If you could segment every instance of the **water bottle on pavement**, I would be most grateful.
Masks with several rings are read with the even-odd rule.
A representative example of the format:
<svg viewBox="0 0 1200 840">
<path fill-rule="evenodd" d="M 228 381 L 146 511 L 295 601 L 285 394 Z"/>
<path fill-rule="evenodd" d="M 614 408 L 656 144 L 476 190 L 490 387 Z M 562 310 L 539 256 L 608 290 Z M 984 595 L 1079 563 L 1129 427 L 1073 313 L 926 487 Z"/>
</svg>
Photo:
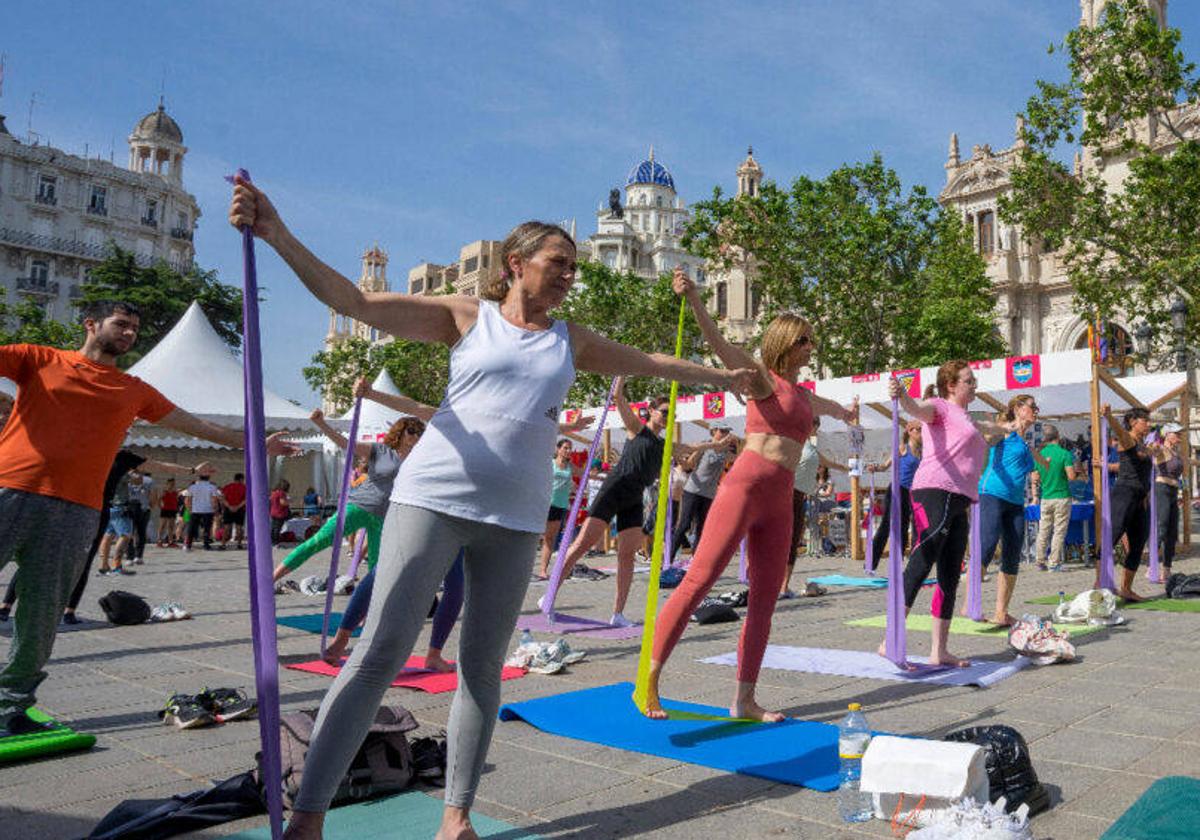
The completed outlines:
<svg viewBox="0 0 1200 840">
<path fill-rule="evenodd" d="M 871 739 L 870 729 L 858 703 L 852 703 L 848 705 L 849 712 L 838 724 L 839 733 L 838 746 L 840 765 L 838 800 L 839 812 L 845 822 L 862 822 L 872 819 L 874 814 L 871 794 L 862 792 L 860 788 L 862 758 Z"/>
<path fill-rule="evenodd" d="M 525 627 L 520 637 L 520 646 L 531 645 L 534 641 L 533 637 L 529 629 Z"/>
</svg>

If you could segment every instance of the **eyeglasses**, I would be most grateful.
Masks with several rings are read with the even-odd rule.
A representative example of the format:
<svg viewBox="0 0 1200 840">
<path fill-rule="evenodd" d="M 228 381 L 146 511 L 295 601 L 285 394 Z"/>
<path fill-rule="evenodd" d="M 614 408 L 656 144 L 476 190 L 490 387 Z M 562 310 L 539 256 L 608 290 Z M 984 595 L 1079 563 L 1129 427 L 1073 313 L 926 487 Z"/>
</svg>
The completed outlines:
<svg viewBox="0 0 1200 840">
<path fill-rule="evenodd" d="M 406 428 L 403 433 L 418 437 L 422 434 L 421 430 L 414 429 L 410 428 Z"/>
<path fill-rule="evenodd" d="M 805 334 L 799 337 L 794 341 L 793 346 L 798 347 L 803 347 L 810 346 L 813 342 L 811 335 Z"/>
</svg>

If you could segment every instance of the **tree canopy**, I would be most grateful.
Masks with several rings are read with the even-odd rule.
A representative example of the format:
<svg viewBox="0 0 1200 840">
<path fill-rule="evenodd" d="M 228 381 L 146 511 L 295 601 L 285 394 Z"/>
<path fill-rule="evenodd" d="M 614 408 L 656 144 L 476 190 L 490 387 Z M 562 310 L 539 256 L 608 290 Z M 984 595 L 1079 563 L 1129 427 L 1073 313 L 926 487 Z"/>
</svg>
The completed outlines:
<svg viewBox="0 0 1200 840">
<path fill-rule="evenodd" d="M 438 405 L 443 398 L 448 380 L 449 348 L 441 343 L 425 343 L 396 339 L 376 344 L 359 337 L 351 337 L 313 356 L 311 364 L 302 369 L 302 374 L 310 386 L 328 397 L 339 412 L 347 410 L 353 404 L 353 384 L 357 378 L 364 377 L 373 380 L 385 367 L 402 394 L 427 404 Z"/>
<path fill-rule="evenodd" d="M 82 345 L 84 336 L 83 328 L 77 324 L 64 324 L 48 319 L 42 307 L 28 300 L 21 300 L 9 303 L 4 289 L 0 289 L 0 345 L 23 343 L 37 344 L 66 349 L 77 349 Z"/>
<path fill-rule="evenodd" d="M 1090 317 L 1107 319 L 1120 315 L 1143 317 L 1154 329 L 1160 350 L 1170 343 L 1169 305 L 1177 295 L 1193 301 L 1200 292 L 1200 145 L 1195 138 L 1200 131 L 1200 79 L 1179 48 L 1179 30 L 1160 27 L 1154 14 L 1139 0 L 1111 0 L 1095 27 L 1082 25 L 1068 33 L 1063 43 L 1050 48 L 1067 56 L 1067 79 L 1037 82 L 1037 91 L 1027 102 L 1018 160 L 1012 172 L 1012 191 L 1000 201 L 1001 217 L 1036 235 L 1046 249 L 1056 250 L 1071 280 L 1078 309 Z M 1199 311 L 1188 322 L 1188 340 L 1194 344 L 1200 337 Z M 1062 162 L 1079 143 L 1084 154 L 1076 168 Z"/>
<path fill-rule="evenodd" d="M 820 180 L 801 176 L 787 189 L 766 181 L 756 195 L 727 198 L 716 188 L 711 200 L 698 203 L 683 244 L 718 268 L 740 266 L 750 272 L 763 300 L 762 325 L 782 310 L 797 310 L 813 324 L 816 335 L 815 365 L 834 376 L 934 364 L 954 357 L 987 358 L 1003 354 L 1004 346 L 991 321 L 995 300 L 982 259 L 973 250 L 969 234 L 956 216 L 943 213 L 920 185 L 907 190 L 878 153 L 869 162 L 842 166 Z"/>
</svg>

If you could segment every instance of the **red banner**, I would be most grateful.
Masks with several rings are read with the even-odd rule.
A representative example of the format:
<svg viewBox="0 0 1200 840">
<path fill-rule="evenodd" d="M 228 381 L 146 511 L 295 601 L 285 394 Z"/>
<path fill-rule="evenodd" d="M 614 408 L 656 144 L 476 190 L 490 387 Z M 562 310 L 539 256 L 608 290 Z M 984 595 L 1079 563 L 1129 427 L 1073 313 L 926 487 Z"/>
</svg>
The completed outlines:
<svg viewBox="0 0 1200 840">
<path fill-rule="evenodd" d="M 565 424 L 571 424 L 577 421 L 581 414 L 581 409 L 568 409 L 565 413 Z"/>
<path fill-rule="evenodd" d="M 677 404 L 686 403 L 693 403 L 696 399 L 695 395 L 679 395 L 677 398 Z"/>
<path fill-rule="evenodd" d="M 904 386 L 909 396 L 915 399 L 921 399 L 921 384 L 920 369 L 910 369 L 906 370 L 897 370 L 892 372 L 893 376 Z"/>
<path fill-rule="evenodd" d="M 805 380 L 798 383 L 800 387 L 815 393 L 815 380 Z"/>
<path fill-rule="evenodd" d="M 871 382 L 878 381 L 881 376 L 877 373 L 870 374 L 858 374 L 851 377 L 853 383 Z"/>
<path fill-rule="evenodd" d="M 714 392 L 710 393 L 706 393 L 703 398 L 703 418 L 707 420 L 716 419 L 720 419 L 725 417 L 725 396 L 724 392 Z"/>
<path fill-rule="evenodd" d="M 637 414 L 644 424 L 649 421 L 641 416 L 641 410 L 648 407 L 648 401 L 642 401 L 629 404 L 635 414 Z"/>
<path fill-rule="evenodd" d="M 1040 356 L 1035 354 L 1026 356 L 1009 357 L 1006 362 L 1006 386 L 1008 390 L 1040 387 Z"/>
<path fill-rule="evenodd" d="M 969 364 L 972 370 L 989 369 L 992 367 L 992 360 L 980 360 L 978 361 L 971 361 Z"/>
</svg>

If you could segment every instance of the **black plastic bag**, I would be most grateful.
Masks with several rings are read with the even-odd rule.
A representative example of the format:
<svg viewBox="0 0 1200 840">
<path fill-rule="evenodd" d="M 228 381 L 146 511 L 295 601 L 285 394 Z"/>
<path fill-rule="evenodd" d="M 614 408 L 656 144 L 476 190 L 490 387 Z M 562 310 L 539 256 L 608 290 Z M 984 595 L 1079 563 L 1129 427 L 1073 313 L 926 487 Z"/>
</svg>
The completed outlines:
<svg viewBox="0 0 1200 840">
<path fill-rule="evenodd" d="M 1167 597 L 1173 599 L 1191 599 L 1200 598 L 1200 574 L 1187 575 L 1183 573 L 1174 573 L 1168 579 L 1165 586 Z"/>
<path fill-rule="evenodd" d="M 109 812 L 92 831 L 85 840 L 156 840 L 175 836 L 266 812 L 262 789 L 253 772 L 246 772 L 220 782 L 213 787 L 164 799 L 125 800 Z"/>
<path fill-rule="evenodd" d="M 1022 804 L 1029 805 L 1029 815 L 1033 816 L 1049 807 L 1049 795 L 1039 781 L 1033 767 L 1028 746 L 1020 733 L 1011 727 L 1003 725 L 990 725 L 959 730 L 946 735 L 944 740 L 957 742 L 972 743 L 984 748 L 986 768 L 989 781 L 989 800 L 995 802 L 1002 796 L 1006 798 L 1006 810 L 1011 813 Z"/>
</svg>

